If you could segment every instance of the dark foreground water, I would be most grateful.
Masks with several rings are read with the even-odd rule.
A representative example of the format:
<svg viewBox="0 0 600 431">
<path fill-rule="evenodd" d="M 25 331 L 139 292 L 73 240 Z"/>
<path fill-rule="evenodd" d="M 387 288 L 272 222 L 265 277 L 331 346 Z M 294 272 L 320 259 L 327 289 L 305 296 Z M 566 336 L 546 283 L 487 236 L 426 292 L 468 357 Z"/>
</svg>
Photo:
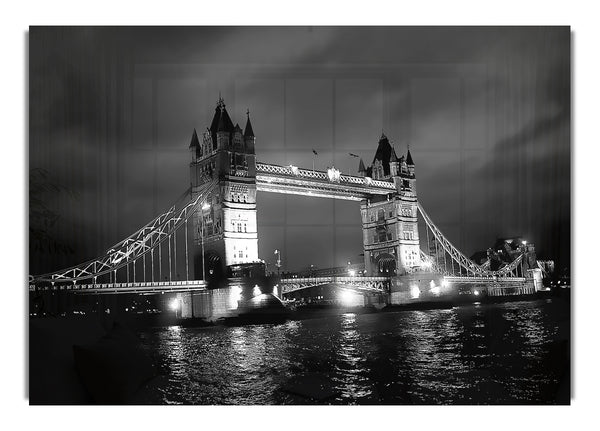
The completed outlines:
<svg viewBox="0 0 600 431">
<path fill-rule="evenodd" d="M 569 304 L 557 299 L 487 305 L 468 305 L 445 310 L 391 312 L 359 315 L 347 314 L 280 324 L 236 327 L 184 328 L 176 327 L 148 329 L 141 333 L 144 344 L 160 364 L 164 379 L 154 390 L 152 402 L 195 404 L 541 404 L 569 402 Z"/>
</svg>

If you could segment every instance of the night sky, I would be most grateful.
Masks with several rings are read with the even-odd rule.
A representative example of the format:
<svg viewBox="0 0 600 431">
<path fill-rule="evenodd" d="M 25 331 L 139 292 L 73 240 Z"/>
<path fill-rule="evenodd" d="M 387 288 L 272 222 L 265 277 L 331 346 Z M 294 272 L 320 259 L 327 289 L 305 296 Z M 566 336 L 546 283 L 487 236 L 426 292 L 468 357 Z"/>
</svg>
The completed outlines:
<svg viewBox="0 0 600 431">
<path fill-rule="evenodd" d="M 46 272 L 93 258 L 168 207 L 189 187 L 189 142 L 194 128 L 201 132 L 209 125 L 220 93 L 234 122 L 244 126 L 246 108 L 251 112 L 258 161 L 312 168 L 312 149 L 316 150 L 315 167 L 322 170 L 331 165 L 356 175 L 359 161 L 347 153 L 359 154 L 367 165 L 371 163 L 382 131 L 389 137 L 400 157 L 409 146 L 416 166 L 418 198 L 443 233 L 467 255 L 493 245 L 497 237 L 520 236 L 535 244 L 540 258 L 554 259 L 561 267 L 569 266 L 571 235 L 571 124 L 570 31 L 568 27 L 326 27 L 78 28 L 33 28 L 29 35 L 29 167 L 34 176 L 30 181 L 45 208 L 59 217 L 43 229 L 59 247 L 38 249 L 30 242 L 30 273 Z M 282 249 L 283 270 L 343 265 L 363 261 L 358 203 L 258 192 L 259 255 L 272 265 L 276 248 Z M 40 183 L 57 185 L 40 192 Z"/>
</svg>

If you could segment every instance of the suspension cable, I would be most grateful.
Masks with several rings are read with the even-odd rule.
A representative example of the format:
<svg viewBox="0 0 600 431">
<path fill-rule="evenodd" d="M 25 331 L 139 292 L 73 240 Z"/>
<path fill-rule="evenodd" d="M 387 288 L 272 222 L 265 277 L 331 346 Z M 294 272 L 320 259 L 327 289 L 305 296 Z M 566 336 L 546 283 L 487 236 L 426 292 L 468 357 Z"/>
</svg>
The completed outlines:
<svg viewBox="0 0 600 431">
<path fill-rule="evenodd" d="M 177 231 L 194 212 L 189 209 L 195 209 L 198 205 L 212 190 L 217 184 L 217 179 L 212 179 L 201 186 L 198 191 L 196 197 L 179 211 L 176 204 L 128 237 L 118 243 L 99 258 L 53 273 L 49 273 L 32 277 L 32 283 L 41 282 L 76 282 L 80 280 L 95 279 L 99 276 L 107 274 L 110 282 L 114 275 L 116 279 L 115 271 L 134 261 L 133 268 L 135 274 L 137 260 L 141 257 L 158 247 L 161 254 L 161 244 Z M 182 195 L 189 196 L 189 189 Z"/>
</svg>

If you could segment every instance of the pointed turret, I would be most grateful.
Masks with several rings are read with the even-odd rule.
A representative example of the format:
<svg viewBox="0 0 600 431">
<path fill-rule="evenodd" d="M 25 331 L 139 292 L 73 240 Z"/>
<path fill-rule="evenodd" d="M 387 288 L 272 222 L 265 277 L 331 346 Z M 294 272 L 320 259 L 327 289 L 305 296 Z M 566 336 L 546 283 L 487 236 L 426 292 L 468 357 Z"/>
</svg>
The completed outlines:
<svg viewBox="0 0 600 431">
<path fill-rule="evenodd" d="M 390 167 L 390 175 L 395 176 L 399 175 L 400 171 L 399 167 L 399 162 L 394 147 L 392 147 L 390 159 L 389 163 Z"/>
<path fill-rule="evenodd" d="M 215 110 L 215 115 L 213 118 L 210 129 L 213 136 L 213 140 L 216 140 L 217 144 L 217 148 L 224 148 L 228 147 L 231 141 L 231 133 L 233 132 L 234 128 L 232 121 L 228 114 L 224 100 L 220 97 Z"/>
<path fill-rule="evenodd" d="M 390 158 L 390 162 L 398 162 L 398 160 L 397 156 L 395 152 L 395 148 L 392 147 L 392 150 Z"/>
<path fill-rule="evenodd" d="M 199 140 L 197 134 L 196 129 L 194 128 L 189 148 L 195 148 L 200 147 Z"/>
<path fill-rule="evenodd" d="M 406 163 L 408 172 L 408 174 L 414 177 L 415 173 L 415 167 L 412 156 L 410 152 L 410 148 L 408 148 L 407 153 Z"/>
<path fill-rule="evenodd" d="M 410 151 L 410 149 L 408 149 L 406 161 L 407 165 L 412 166 L 414 166 L 414 164 Z"/>
<path fill-rule="evenodd" d="M 249 109 L 247 112 L 247 121 L 244 132 L 244 137 L 255 137 L 252 127 L 251 122 L 249 116 Z"/>
<path fill-rule="evenodd" d="M 197 161 L 195 160 L 201 156 L 201 148 L 197 134 L 196 129 L 194 128 L 189 148 L 190 153 L 192 162 Z"/>
<path fill-rule="evenodd" d="M 245 126 L 244 135 L 244 140 L 246 148 L 251 151 L 254 151 L 255 141 L 256 140 L 251 123 L 251 121 L 249 115 L 249 110 L 247 110 L 247 121 Z"/>
<path fill-rule="evenodd" d="M 366 169 L 363 161 L 362 158 L 360 158 L 358 170 L 359 176 L 363 176 L 364 177 L 366 173 Z"/>
</svg>

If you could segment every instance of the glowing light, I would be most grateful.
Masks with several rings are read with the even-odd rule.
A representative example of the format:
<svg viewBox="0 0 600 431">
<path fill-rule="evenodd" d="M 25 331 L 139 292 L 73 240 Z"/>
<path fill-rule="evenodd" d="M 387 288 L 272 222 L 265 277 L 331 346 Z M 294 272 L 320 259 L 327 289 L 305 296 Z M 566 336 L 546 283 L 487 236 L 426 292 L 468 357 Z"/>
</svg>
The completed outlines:
<svg viewBox="0 0 600 431">
<path fill-rule="evenodd" d="M 411 298 L 414 299 L 419 298 L 420 294 L 420 290 L 418 286 L 412 286 L 410 291 L 411 295 Z"/>
<path fill-rule="evenodd" d="M 440 293 L 440 288 L 439 286 L 435 286 L 430 289 L 430 290 L 433 295 L 439 295 Z"/>
<path fill-rule="evenodd" d="M 527 243 L 527 241 L 523 240 L 522 243 L 524 245 L 528 244 Z"/>
<path fill-rule="evenodd" d="M 359 305 L 358 303 L 360 299 L 361 295 L 355 293 L 349 290 L 342 290 L 340 293 L 339 298 L 343 304 L 348 306 L 353 305 Z"/>
<path fill-rule="evenodd" d="M 441 284 L 443 288 L 444 287 L 445 288 L 449 286 L 449 282 L 448 281 L 444 279 Z"/>
<path fill-rule="evenodd" d="M 479 295 L 479 291 L 478 290 L 474 290 L 473 293 L 476 297 L 477 296 Z"/>
<path fill-rule="evenodd" d="M 357 276 L 356 275 L 356 271 L 354 270 L 350 270 L 349 273 L 351 277 Z"/>
<path fill-rule="evenodd" d="M 328 168 L 327 173 L 328 177 L 331 182 L 339 182 L 340 180 L 340 171 L 332 167 L 333 168 Z"/>
<path fill-rule="evenodd" d="M 260 287 L 257 285 L 255 285 L 253 291 L 253 295 L 256 296 L 260 295 L 262 293 Z"/>
<path fill-rule="evenodd" d="M 241 298 L 242 288 L 239 286 L 232 286 L 231 288 L 231 292 L 229 305 L 230 309 L 237 309 L 239 305 L 239 301 Z"/>
<path fill-rule="evenodd" d="M 180 303 L 178 299 L 174 299 L 170 302 L 169 306 L 171 309 L 175 311 L 179 309 Z"/>
<path fill-rule="evenodd" d="M 206 210 L 210 208 L 210 203 L 209 205 L 206 201 L 202 206 L 202 210 Z"/>
</svg>

